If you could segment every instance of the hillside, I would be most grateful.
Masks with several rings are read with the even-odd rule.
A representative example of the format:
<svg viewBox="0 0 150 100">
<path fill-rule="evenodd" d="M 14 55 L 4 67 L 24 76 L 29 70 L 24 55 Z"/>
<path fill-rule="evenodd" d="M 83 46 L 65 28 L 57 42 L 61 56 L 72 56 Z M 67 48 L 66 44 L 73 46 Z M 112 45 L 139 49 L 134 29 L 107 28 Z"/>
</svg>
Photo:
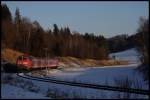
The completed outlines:
<svg viewBox="0 0 150 100">
<path fill-rule="evenodd" d="M 130 48 L 132 49 L 125 50 L 121 52 L 113 53 L 112 53 L 108 56 L 112 58 L 114 55 L 115 57 L 115 59 L 120 60 L 128 60 L 130 64 L 131 63 L 139 63 L 140 62 L 139 59 L 140 56 L 138 52 L 135 48 Z"/>
</svg>

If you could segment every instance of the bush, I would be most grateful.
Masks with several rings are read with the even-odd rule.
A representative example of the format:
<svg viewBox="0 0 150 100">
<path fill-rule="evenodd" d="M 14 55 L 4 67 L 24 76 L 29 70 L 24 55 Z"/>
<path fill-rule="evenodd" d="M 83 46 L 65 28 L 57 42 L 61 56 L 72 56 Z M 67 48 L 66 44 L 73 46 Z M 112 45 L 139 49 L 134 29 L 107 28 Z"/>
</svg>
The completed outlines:
<svg viewBox="0 0 150 100">
<path fill-rule="evenodd" d="M 114 78 L 114 83 L 117 87 L 128 88 L 142 89 L 142 85 L 137 79 L 135 80 L 131 79 L 127 76 L 119 76 L 121 77 Z M 138 94 L 129 93 L 123 92 L 116 92 L 118 93 L 114 92 L 114 98 L 121 99 L 131 99 L 135 98 L 134 99 L 139 98 L 143 97 L 142 96 Z"/>
</svg>

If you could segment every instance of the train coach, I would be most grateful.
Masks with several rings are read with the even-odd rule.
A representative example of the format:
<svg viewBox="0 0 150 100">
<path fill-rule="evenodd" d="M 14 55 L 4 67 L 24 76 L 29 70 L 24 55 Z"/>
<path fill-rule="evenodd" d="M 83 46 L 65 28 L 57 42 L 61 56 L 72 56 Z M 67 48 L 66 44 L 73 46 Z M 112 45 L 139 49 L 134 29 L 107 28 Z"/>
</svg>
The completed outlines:
<svg viewBox="0 0 150 100">
<path fill-rule="evenodd" d="M 45 59 L 37 58 L 27 55 L 21 55 L 23 56 L 19 56 L 16 61 L 16 65 L 20 68 L 27 69 L 31 69 L 46 68 L 57 68 L 58 66 L 58 59 L 54 58 L 53 59 L 49 59 L 43 58 Z"/>
</svg>

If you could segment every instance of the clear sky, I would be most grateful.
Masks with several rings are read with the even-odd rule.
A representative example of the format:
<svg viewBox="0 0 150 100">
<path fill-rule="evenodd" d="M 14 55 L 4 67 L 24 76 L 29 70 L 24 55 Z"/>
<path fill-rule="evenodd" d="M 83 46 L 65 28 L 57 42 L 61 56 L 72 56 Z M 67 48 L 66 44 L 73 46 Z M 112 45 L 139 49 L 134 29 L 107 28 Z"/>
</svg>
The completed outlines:
<svg viewBox="0 0 150 100">
<path fill-rule="evenodd" d="M 127 34 L 131 35 L 131 34 L 135 33 L 138 27 L 139 17 L 142 16 L 149 18 L 149 2 L 147 1 L 123 1 L 106 1 L 108 2 L 96 1 L 95 2 L 89 1 L 84 2 L 78 1 L 69 1 L 59 1 L 55 2 L 49 1 L 34 1 L 30 2 L 24 1 L 2 1 L 2 3 L 6 3 L 10 10 L 13 16 L 15 15 L 15 11 L 17 6 L 20 10 L 20 12 L 23 17 L 27 17 L 31 19 L 31 21 L 33 21 L 37 20 L 40 24 L 45 30 L 49 28 L 53 30 L 53 24 L 56 23 L 60 29 L 60 27 L 69 26 L 72 32 L 73 31 L 77 31 L 83 34 L 86 32 L 93 33 L 97 35 L 101 34 L 105 36 L 106 37 L 111 37 L 120 34 Z"/>
</svg>

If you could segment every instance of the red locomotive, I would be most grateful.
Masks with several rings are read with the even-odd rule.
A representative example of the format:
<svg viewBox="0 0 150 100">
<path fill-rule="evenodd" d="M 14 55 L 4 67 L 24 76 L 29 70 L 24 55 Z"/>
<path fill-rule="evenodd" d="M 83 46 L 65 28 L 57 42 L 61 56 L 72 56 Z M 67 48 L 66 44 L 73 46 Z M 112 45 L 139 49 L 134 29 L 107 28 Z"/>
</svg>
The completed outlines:
<svg viewBox="0 0 150 100">
<path fill-rule="evenodd" d="M 18 57 L 16 62 L 17 66 L 18 66 L 25 69 L 32 69 L 43 68 L 47 68 L 45 67 L 50 68 L 57 68 L 58 66 L 58 60 L 56 58 L 52 59 L 41 59 L 35 58 L 31 56 L 25 55 L 20 56 Z"/>
</svg>

